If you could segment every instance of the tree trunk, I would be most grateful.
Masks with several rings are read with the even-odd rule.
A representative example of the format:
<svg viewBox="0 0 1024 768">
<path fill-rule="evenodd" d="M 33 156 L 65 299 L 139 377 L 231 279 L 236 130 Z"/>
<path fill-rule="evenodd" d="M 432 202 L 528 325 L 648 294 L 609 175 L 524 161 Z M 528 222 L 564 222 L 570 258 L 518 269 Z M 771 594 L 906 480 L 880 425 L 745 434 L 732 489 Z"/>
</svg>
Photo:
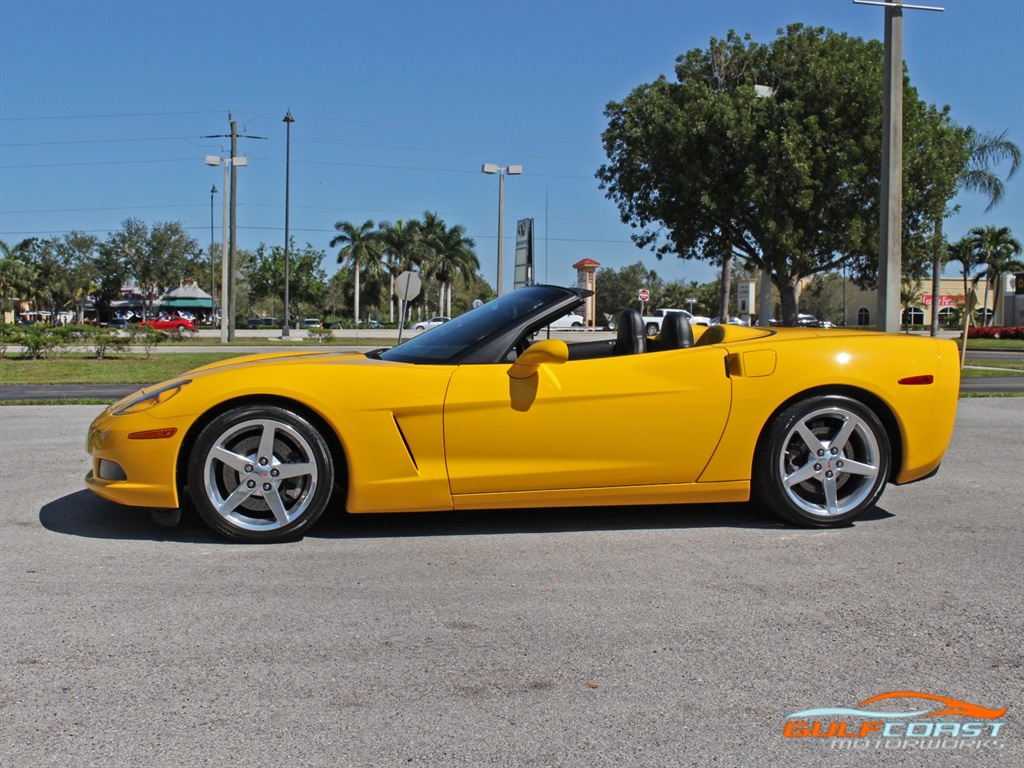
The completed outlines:
<svg viewBox="0 0 1024 768">
<path fill-rule="evenodd" d="M 720 321 L 723 325 L 728 323 L 729 319 L 733 257 L 731 252 L 723 258 L 721 285 L 721 298 Z"/>
<path fill-rule="evenodd" d="M 783 276 L 780 275 L 776 284 L 779 290 L 780 302 L 783 325 L 793 327 L 797 326 L 798 304 L 798 298 L 799 276 L 786 276 L 784 283 Z"/>
<path fill-rule="evenodd" d="M 943 241 L 942 226 L 942 217 L 935 221 L 935 230 L 933 248 L 932 273 L 932 311 L 930 335 L 935 338 L 938 334 L 939 297 L 941 288 L 942 254 Z"/>
<path fill-rule="evenodd" d="M 360 296 L 360 265 L 358 261 L 354 265 L 355 270 L 354 291 L 354 320 L 357 328 L 360 320 L 360 304 L 359 300 Z"/>
</svg>

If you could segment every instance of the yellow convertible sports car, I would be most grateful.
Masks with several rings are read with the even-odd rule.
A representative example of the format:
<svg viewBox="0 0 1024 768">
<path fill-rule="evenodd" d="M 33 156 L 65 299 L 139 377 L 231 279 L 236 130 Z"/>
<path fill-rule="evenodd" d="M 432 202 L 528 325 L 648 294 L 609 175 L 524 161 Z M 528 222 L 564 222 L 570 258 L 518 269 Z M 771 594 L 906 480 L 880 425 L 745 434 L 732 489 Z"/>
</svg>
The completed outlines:
<svg viewBox="0 0 1024 768">
<path fill-rule="evenodd" d="M 267 542 L 297 537 L 327 509 L 361 513 L 663 503 L 757 501 L 798 525 L 845 525 L 875 506 L 887 482 L 903 484 L 934 474 L 951 438 L 959 385 L 958 354 L 953 341 L 837 330 L 689 326 L 684 313 L 669 313 L 657 338 L 647 338 L 639 312 L 622 310 L 615 340 L 566 342 L 534 338 L 539 330 L 582 305 L 589 292 L 553 286 L 532 286 L 515 291 L 390 349 L 361 353 L 289 352 L 242 357 L 203 367 L 130 396 L 106 409 L 90 426 L 87 445 L 94 465 L 85 482 L 97 494 L 123 504 L 175 510 L 186 493 L 211 528 L 238 541 Z"/>
</svg>

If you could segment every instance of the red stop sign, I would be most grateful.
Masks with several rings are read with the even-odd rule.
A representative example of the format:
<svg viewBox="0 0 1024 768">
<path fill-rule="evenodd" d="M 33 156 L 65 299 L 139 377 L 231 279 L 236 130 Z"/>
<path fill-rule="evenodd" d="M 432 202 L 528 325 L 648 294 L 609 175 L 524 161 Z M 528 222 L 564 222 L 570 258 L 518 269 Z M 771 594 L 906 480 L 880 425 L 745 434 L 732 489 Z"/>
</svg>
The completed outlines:
<svg viewBox="0 0 1024 768">
<path fill-rule="evenodd" d="M 645 302 L 649 300 L 650 293 L 648 289 L 639 289 L 638 297 L 641 302 Z"/>
</svg>

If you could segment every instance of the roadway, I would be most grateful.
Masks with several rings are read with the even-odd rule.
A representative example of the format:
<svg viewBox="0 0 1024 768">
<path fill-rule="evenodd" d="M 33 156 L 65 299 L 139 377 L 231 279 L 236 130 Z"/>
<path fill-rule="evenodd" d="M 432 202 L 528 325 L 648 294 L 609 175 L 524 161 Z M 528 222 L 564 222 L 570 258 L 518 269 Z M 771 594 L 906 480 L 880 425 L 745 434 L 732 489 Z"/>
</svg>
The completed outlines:
<svg viewBox="0 0 1024 768">
<path fill-rule="evenodd" d="M 962 400 L 951 447 L 939 475 L 925 482 L 887 489 L 877 510 L 848 529 L 792 529 L 748 505 L 547 510 L 324 518 L 299 542 L 269 546 L 235 545 L 216 538 L 189 515 L 178 528 L 159 528 L 143 510 L 120 507 L 83 490 L 85 430 L 100 406 L 0 407 L 0 587 L 4 608 L 0 623 L 3 765 L 18 768 L 330 767 L 571 766 L 602 767 L 867 765 L 911 768 L 949 764 L 1024 765 L 1020 670 L 1024 615 L 1021 581 L 1024 415 L 1020 399 Z M 783 737 L 787 714 L 818 707 L 850 707 L 886 691 L 918 691 L 1008 710 L 1000 739 L 886 742 Z M 887 703 L 886 710 L 930 709 L 935 703 L 918 700 Z"/>
</svg>

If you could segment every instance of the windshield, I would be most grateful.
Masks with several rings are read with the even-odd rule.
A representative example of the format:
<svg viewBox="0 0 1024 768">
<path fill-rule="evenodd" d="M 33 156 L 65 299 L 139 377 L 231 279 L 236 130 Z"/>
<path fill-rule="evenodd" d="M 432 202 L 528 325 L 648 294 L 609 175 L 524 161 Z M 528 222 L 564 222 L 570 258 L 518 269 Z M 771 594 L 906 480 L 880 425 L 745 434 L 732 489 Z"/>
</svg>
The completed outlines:
<svg viewBox="0 0 1024 768">
<path fill-rule="evenodd" d="M 427 363 L 441 364 L 453 362 L 469 349 L 483 343 L 513 326 L 520 325 L 532 315 L 542 317 L 544 308 L 564 301 L 573 292 L 567 289 L 550 286 L 532 286 L 514 291 L 421 334 L 391 349 L 378 354 L 379 359 L 400 362 Z"/>
</svg>

